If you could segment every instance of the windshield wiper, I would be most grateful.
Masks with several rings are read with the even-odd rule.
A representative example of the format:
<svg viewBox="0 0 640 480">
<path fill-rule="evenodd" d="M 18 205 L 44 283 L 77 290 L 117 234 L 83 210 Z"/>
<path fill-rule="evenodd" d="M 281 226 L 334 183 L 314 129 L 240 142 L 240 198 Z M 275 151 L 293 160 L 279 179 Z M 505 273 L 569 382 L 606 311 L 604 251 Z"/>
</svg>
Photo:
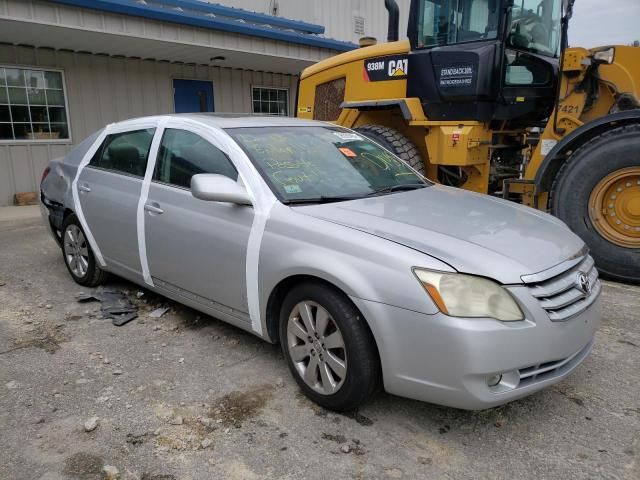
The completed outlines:
<svg viewBox="0 0 640 480">
<path fill-rule="evenodd" d="M 366 195 L 368 196 L 372 196 L 390 193 L 398 191 L 406 191 L 415 190 L 427 187 L 429 185 L 425 183 L 413 183 L 409 184 L 401 184 L 384 187 L 374 190 Z"/>
<path fill-rule="evenodd" d="M 389 186 L 373 190 L 374 191 L 358 194 L 339 196 L 322 196 L 305 198 L 289 199 L 283 202 L 288 205 L 295 204 L 320 203 L 328 203 L 353 200 L 400 191 L 406 191 L 420 189 L 430 185 L 426 183 L 413 183 L 411 184 L 401 184 Z"/>
<path fill-rule="evenodd" d="M 319 203 L 328 203 L 344 201 L 354 200 L 362 198 L 362 195 L 353 195 L 351 196 L 324 196 L 304 198 L 293 199 L 289 199 L 282 203 L 289 205 L 296 204 Z"/>
</svg>

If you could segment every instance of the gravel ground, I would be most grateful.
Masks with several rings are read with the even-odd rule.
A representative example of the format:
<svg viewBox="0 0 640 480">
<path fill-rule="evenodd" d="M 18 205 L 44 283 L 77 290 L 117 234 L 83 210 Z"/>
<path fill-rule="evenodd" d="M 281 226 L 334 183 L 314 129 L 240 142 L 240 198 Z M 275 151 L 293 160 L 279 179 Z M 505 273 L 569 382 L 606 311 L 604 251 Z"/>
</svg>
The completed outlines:
<svg viewBox="0 0 640 480">
<path fill-rule="evenodd" d="M 64 266 L 60 252 L 39 222 L 33 220 L 0 224 L 0 479 L 98 479 L 102 478 L 153 479 L 363 478 L 640 479 L 640 381 L 640 288 L 606 282 L 604 290 L 605 319 L 592 355 L 569 379 L 531 397 L 488 411 L 466 412 L 381 394 L 355 414 L 341 415 L 325 411 L 305 399 L 289 375 L 279 349 L 237 329 L 117 279 L 109 285 L 126 289 L 140 308 L 140 318 L 120 328 L 100 318 L 99 303 L 78 304 L 74 296 L 86 290 L 73 283 Z M 171 308 L 161 319 L 148 317 L 151 310 L 163 306 Z"/>
</svg>

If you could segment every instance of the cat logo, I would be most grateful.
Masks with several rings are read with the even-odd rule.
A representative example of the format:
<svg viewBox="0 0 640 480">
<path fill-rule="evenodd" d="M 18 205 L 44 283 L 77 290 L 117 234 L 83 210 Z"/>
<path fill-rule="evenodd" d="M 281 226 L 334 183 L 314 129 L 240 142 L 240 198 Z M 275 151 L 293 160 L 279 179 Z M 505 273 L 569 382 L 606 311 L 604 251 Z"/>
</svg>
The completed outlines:
<svg viewBox="0 0 640 480">
<path fill-rule="evenodd" d="M 366 82 L 370 82 L 394 80 L 402 80 L 407 78 L 408 68 L 408 55 L 390 55 L 388 56 L 371 58 L 364 61 L 363 66 L 363 77 Z"/>
<path fill-rule="evenodd" d="M 404 59 L 393 60 L 389 60 L 388 65 L 388 75 L 391 77 L 406 77 L 408 69 L 408 59 L 404 58 Z"/>
</svg>

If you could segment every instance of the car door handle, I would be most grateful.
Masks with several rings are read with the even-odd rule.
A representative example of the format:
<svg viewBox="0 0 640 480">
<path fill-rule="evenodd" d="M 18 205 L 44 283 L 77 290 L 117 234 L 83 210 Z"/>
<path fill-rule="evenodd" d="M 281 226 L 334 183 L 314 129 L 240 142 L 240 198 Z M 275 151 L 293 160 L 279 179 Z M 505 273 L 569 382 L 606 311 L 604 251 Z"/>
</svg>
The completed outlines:
<svg viewBox="0 0 640 480">
<path fill-rule="evenodd" d="M 80 192 L 87 193 L 91 192 L 91 188 L 87 185 L 85 184 L 78 186 L 78 189 Z"/>
<path fill-rule="evenodd" d="M 164 213 L 164 210 L 160 208 L 158 204 L 152 204 L 148 203 L 144 205 L 144 209 L 149 212 L 153 214 L 159 214 L 157 215 Z"/>
</svg>

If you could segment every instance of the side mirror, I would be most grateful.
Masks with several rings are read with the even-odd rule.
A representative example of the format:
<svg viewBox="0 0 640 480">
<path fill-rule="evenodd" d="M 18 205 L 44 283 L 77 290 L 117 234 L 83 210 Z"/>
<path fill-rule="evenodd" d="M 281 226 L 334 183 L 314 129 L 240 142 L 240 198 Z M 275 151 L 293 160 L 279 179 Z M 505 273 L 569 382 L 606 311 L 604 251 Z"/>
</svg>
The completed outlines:
<svg viewBox="0 0 640 480">
<path fill-rule="evenodd" d="M 240 185 L 229 177 L 217 174 L 196 174 L 191 179 L 191 192 L 194 197 L 202 200 L 209 201 L 227 202 L 242 205 L 251 205 L 251 201 L 245 188 Z"/>
</svg>

